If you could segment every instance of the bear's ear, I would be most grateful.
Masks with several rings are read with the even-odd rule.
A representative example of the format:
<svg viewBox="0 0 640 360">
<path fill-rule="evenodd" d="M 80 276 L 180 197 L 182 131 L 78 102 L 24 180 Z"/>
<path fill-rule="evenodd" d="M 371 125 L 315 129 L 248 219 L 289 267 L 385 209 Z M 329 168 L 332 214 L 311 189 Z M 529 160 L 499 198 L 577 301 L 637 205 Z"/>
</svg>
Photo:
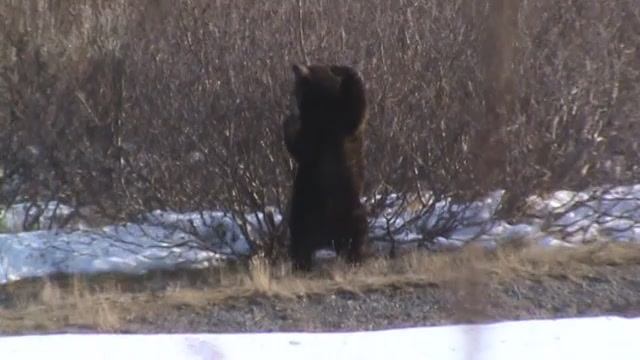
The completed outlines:
<svg viewBox="0 0 640 360">
<path fill-rule="evenodd" d="M 308 78 L 310 74 L 309 68 L 307 66 L 298 64 L 293 64 L 292 67 L 294 73 L 297 80 L 305 78 Z"/>
<path fill-rule="evenodd" d="M 359 73 L 354 69 L 350 67 L 346 66 L 335 66 L 332 68 L 332 72 L 340 77 L 340 88 L 343 96 L 345 96 L 350 99 L 364 97 L 364 92 L 365 92 L 363 80 Z"/>
</svg>

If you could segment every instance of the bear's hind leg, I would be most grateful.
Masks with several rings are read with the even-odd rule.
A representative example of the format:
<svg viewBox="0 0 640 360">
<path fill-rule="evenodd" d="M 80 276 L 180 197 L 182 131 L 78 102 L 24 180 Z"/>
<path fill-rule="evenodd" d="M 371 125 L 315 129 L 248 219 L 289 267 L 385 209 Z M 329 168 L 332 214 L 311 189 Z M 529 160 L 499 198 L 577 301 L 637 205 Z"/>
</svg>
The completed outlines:
<svg viewBox="0 0 640 360">
<path fill-rule="evenodd" d="M 312 261 L 314 252 L 314 248 L 308 235 L 293 232 L 291 236 L 289 249 L 290 257 L 292 261 L 293 269 L 297 271 L 310 271 L 312 267 Z"/>
<path fill-rule="evenodd" d="M 351 222 L 349 225 L 348 238 L 347 245 L 348 247 L 346 255 L 347 261 L 352 264 L 356 264 L 361 263 L 364 258 L 364 249 L 367 241 L 368 225 L 366 213 L 364 207 L 360 205 L 354 212 L 351 218 Z"/>
</svg>

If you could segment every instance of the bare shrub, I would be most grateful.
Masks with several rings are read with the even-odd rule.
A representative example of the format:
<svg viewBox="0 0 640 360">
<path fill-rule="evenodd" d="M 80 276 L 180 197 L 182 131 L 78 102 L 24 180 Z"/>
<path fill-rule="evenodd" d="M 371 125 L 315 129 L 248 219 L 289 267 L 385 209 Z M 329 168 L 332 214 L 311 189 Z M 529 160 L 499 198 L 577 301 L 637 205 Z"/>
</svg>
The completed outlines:
<svg viewBox="0 0 640 360">
<path fill-rule="evenodd" d="M 564 2 L 500 0 L 405 0 L 381 2 L 349 1 L 338 7 L 330 0 L 273 2 L 187 0 L 179 2 L 94 1 L 81 3 L 6 0 L 0 6 L 0 152 L 2 203 L 57 200 L 75 207 L 74 217 L 89 213 L 104 219 L 133 220 L 154 209 L 185 211 L 219 209 L 229 212 L 240 224 L 256 251 L 273 258 L 282 251 L 286 232 L 277 215 L 284 215 L 293 169 L 282 144 L 281 123 L 290 106 L 291 77 L 289 63 L 304 61 L 353 65 L 362 72 L 368 87 L 370 119 L 367 131 L 367 192 L 372 218 L 382 215 L 388 226 L 384 239 L 393 239 L 402 229 L 435 212 L 437 204 L 472 200 L 494 189 L 506 189 L 501 214 L 506 219 L 520 214 L 526 195 L 562 187 L 578 189 L 594 185 L 631 182 L 637 179 L 639 95 L 640 14 L 635 0 L 604 3 L 594 0 Z M 459 220 L 459 208 L 450 208 L 422 234 L 422 245 L 451 231 Z M 388 212 L 390 201 L 398 206 Z"/>
<path fill-rule="evenodd" d="M 634 120 L 640 115 L 634 99 L 640 95 L 640 89 L 637 85 L 640 66 L 635 59 L 640 38 L 637 14 L 633 2 L 621 2 L 609 7 L 596 1 L 557 3 L 549 1 L 519 3 L 513 11 L 519 29 L 514 40 L 510 75 L 512 84 L 503 111 L 508 117 L 502 129 L 504 137 L 512 140 L 513 144 L 509 146 L 505 174 L 506 186 L 521 202 L 523 195 L 560 188 L 579 190 L 597 184 L 618 184 L 638 180 L 638 158 L 637 145 L 632 140 L 639 132 Z"/>
</svg>

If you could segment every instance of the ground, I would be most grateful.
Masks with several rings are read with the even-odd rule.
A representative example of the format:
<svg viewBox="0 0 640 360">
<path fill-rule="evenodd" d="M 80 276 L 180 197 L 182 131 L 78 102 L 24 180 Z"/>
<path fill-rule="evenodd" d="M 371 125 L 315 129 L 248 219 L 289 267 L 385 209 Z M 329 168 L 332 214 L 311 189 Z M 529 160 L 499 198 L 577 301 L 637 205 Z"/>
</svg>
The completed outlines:
<svg viewBox="0 0 640 360">
<path fill-rule="evenodd" d="M 377 260 L 356 271 L 339 265 L 330 265 L 309 276 L 294 275 L 257 265 L 251 271 L 225 270 L 182 274 L 158 273 L 141 277 L 116 278 L 109 276 L 20 281 L 0 288 L 0 334 L 24 333 L 102 331 L 132 332 L 213 332 L 359 330 L 503 320 L 590 316 L 606 314 L 640 316 L 640 246 L 627 244 L 593 246 L 575 250 L 540 251 L 508 249 L 489 254 L 476 249 L 447 254 L 421 256 L 411 255 L 398 260 Z"/>
<path fill-rule="evenodd" d="M 365 330 L 446 324 L 462 322 L 465 314 L 459 314 L 456 305 L 456 292 L 441 286 L 417 284 L 403 287 L 388 287 L 361 293 L 341 292 L 311 296 L 301 299 L 277 299 L 261 296 L 254 298 L 244 298 L 231 304 L 214 305 L 196 309 L 185 307 L 177 308 L 173 311 L 150 317 L 142 316 L 134 318 L 133 324 L 125 327 L 126 331 L 142 332 L 213 332 L 280 331 Z M 594 270 L 594 275 L 575 278 L 532 277 L 492 284 L 490 301 L 493 308 L 483 313 L 476 313 L 476 321 L 590 316 L 603 314 L 640 315 L 640 299 L 636 296 L 640 290 L 640 266 L 619 268 L 602 266 Z M 634 275 L 627 277 L 626 272 Z"/>
</svg>

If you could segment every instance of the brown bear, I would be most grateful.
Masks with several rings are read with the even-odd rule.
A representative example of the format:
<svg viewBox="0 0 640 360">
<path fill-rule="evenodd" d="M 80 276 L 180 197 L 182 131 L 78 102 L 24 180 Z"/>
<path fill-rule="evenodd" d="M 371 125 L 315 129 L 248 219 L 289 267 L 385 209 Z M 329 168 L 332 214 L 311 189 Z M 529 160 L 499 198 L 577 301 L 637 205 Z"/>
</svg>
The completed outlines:
<svg viewBox="0 0 640 360">
<path fill-rule="evenodd" d="M 290 116 L 283 124 L 286 147 L 297 165 L 290 210 L 289 228 L 291 237 L 289 251 L 295 269 L 309 271 L 311 267 L 314 252 L 321 248 L 332 247 L 339 256 L 344 256 L 350 264 L 362 261 L 367 234 L 367 221 L 366 210 L 360 199 L 363 189 L 364 176 L 363 135 L 367 115 L 364 82 L 355 70 L 347 66 L 329 65 L 294 65 L 295 83 L 295 95 L 298 113 Z"/>
</svg>

